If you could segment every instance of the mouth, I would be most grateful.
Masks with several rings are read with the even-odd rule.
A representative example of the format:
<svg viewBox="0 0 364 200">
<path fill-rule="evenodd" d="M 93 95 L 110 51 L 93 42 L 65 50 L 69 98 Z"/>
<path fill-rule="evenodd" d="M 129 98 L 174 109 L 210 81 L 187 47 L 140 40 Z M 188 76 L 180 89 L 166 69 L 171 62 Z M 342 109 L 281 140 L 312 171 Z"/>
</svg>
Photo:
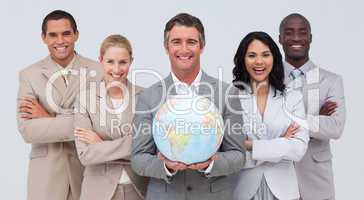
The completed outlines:
<svg viewBox="0 0 364 200">
<path fill-rule="evenodd" d="M 263 75 L 266 69 L 263 67 L 254 67 L 253 69 L 256 75 Z"/>
<path fill-rule="evenodd" d="M 290 48 L 296 50 L 300 50 L 304 48 L 304 45 L 298 44 L 293 44 L 289 45 Z"/>
<path fill-rule="evenodd" d="M 110 74 L 110 76 L 114 79 L 119 79 L 123 77 L 123 74 L 112 74 L 114 73 Z"/>
<path fill-rule="evenodd" d="M 190 59 L 194 56 L 182 55 L 184 56 L 177 56 L 177 59 L 184 62 L 187 61 L 192 60 Z"/>
<path fill-rule="evenodd" d="M 57 46 L 53 48 L 57 51 L 55 52 L 64 53 L 65 53 L 68 47 L 69 46 Z"/>
</svg>

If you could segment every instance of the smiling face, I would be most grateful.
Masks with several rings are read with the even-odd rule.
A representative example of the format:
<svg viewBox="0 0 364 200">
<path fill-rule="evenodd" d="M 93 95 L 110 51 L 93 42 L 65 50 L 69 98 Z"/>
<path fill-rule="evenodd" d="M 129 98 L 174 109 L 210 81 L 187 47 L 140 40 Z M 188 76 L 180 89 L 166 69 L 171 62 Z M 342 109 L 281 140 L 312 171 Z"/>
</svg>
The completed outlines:
<svg viewBox="0 0 364 200">
<path fill-rule="evenodd" d="M 168 39 L 165 44 L 165 48 L 168 55 L 170 59 L 172 70 L 175 74 L 190 74 L 197 75 L 200 69 L 200 55 L 203 50 L 203 46 L 199 38 L 199 34 L 198 30 L 194 27 L 190 27 L 179 25 L 175 25 L 168 34 Z"/>
<path fill-rule="evenodd" d="M 280 32 L 279 41 L 282 45 L 285 53 L 285 60 L 296 67 L 300 67 L 309 60 L 309 54 L 310 44 L 312 40 L 312 36 L 310 30 L 308 22 L 301 17 L 294 16 L 287 19 L 285 23 L 282 26 Z"/>
<path fill-rule="evenodd" d="M 75 41 L 76 42 L 78 38 L 78 32 L 74 32 L 71 25 L 70 21 L 67 19 L 61 19 L 57 20 L 48 20 L 46 27 L 46 33 L 42 35 L 43 42 L 47 45 L 51 58 L 57 63 L 62 66 L 66 67 L 73 58 L 74 54 Z"/>
<path fill-rule="evenodd" d="M 115 81 L 119 82 L 126 83 L 127 76 L 129 71 L 132 60 L 132 59 L 128 50 L 124 48 L 115 46 L 114 46 L 107 48 L 104 54 L 105 55 L 100 56 L 100 61 L 102 64 L 104 68 L 104 79 L 106 83 L 110 83 Z"/>
<path fill-rule="evenodd" d="M 268 46 L 266 45 L 262 42 L 258 40 L 253 40 L 249 45 L 247 49 L 247 51 L 244 58 L 245 65 L 248 72 L 250 76 L 251 82 L 260 82 L 267 81 L 269 77 L 270 72 L 272 71 L 273 65 L 273 56 Z"/>
</svg>

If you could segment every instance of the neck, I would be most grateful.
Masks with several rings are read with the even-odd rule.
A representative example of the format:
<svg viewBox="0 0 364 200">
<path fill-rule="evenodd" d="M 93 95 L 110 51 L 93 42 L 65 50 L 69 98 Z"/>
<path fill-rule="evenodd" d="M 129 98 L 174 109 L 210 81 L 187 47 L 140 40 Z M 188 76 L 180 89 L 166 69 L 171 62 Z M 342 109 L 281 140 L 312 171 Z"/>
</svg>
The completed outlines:
<svg viewBox="0 0 364 200">
<path fill-rule="evenodd" d="M 127 87 L 127 83 L 126 81 L 124 82 L 117 82 L 120 83 L 115 85 L 115 82 L 113 86 L 108 86 L 107 91 L 108 96 L 114 99 L 122 99 L 124 95 L 123 94 L 123 88 L 126 88 Z"/>
<path fill-rule="evenodd" d="M 189 71 L 175 70 L 172 69 L 172 71 L 177 78 L 182 82 L 187 83 L 185 84 L 191 85 L 196 78 L 200 70 L 200 66 L 195 66 L 193 70 Z"/>
<path fill-rule="evenodd" d="M 251 81 L 251 87 L 254 95 L 255 94 L 257 96 L 266 96 L 268 94 L 269 88 L 269 82 L 268 80 L 260 82 L 258 82 L 254 80 Z"/>
<path fill-rule="evenodd" d="M 306 58 L 302 59 L 296 59 L 286 58 L 286 62 L 287 62 L 293 66 L 293 67 L 298 68 L 299 68 L 305 64 L 309 59 L 307 56 Z"/>
<path fill-rule="evenodd" d="M 71 56 L 70 57 L 63 60 L 60 60 L 51 56 L 52 60 L 56 62 L 58 64 L 64 68 L 65 68 L 69 65 L 73 58 L 74 58 L 75 54 L 71 54 L 73 55 Z"/>
</svg>

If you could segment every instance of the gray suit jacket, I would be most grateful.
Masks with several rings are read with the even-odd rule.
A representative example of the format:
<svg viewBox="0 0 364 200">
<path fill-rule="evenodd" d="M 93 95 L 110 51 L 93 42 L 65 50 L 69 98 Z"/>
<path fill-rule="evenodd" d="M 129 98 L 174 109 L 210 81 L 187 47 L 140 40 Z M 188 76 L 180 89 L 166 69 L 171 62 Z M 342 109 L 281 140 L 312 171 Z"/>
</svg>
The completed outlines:
<svg viewBox="0 0 364 200">
<path fill-rule="evenodd" d="M 307 152 L 300 162 L 297 162 L 295 165 L 298 178 L 301 197 L 304 200 L 310 200 L 335 199 L 335 193 L 332 163 L 332 155 L 330 147 L 330 139 L 338 139 L 342 134 L 345 122 L 345 105 L 343 83 L 342 78 L 338 75 L 318 67 L 310 61 L 309 61 L 304 65 L 299 68 L 305 73 L 303 81 L 303 92 L 306 111 L 308 115 L 318 117 L 319 121 L 319 126 L 318 131 L 310 131 L 310 140 L 308 146 Z M 335 113 L 330 116 L 323 116 L 318 114 L 321 107 L 327 100 L 330 100 L 338 103 L 338 107 Z M 286 82 L 289 87 L 292 82 L 289 76 L 289 72 L 294 68 L 287 63 L 285 63 L 285 68 Z M 318 124 L 313 124 L 309 118 L 309 125 L 314 128 Z M 318 91 L 316 97 L 314 93 Z"/>
<path fill-rule="evenodd" d="M 143 88 L 134 85 L 128 81 L 127 91 L 128 90 L 128 100 L 126 99 L 128 103 L 122 113 L 113 113 L 108 111 L 105 104 L 107 104 L 108 108 L 113 108 L 109 98 L 99 94 L 99 91 L 96 91 L 96 95 L 88 90 L 84 93 L 87 100 L 85 105 L 79 105 L 80 99 L 76 102 L 79 108 L 75 115 L 75 127 L 84 128 L 97 132 L 104 142 L 90 145 L 75 139 L 77 150 L 81 163 L 85 166 L 84 177 L 82 184 L 81 196 L 81 200 L 111 200 L 118 185 L 123 168 L 126 171 L 130 179 L 140 198 L 143 199 L 146 192 L 147 179 L 146 179 L 135 174 L 130 167 L 130 157 L 132 137 L 131 130 L 131 125 L 135 103 L 135 94 L 139 93 Z M 117 114 L 121 114 L 121 119 L 118 118 Z"/>
<path fill-rule="evenodd" d="M 227 103 L 230 105 L 229 109 L 225 102 L 225 94 L 227 91 L 227 85 L 222 82 L 203 73 L 201 79 L 201 83 L 208 83 L 212 85 L 214 91 L 211 91 L 206 87 L 199 86 L 199 95 L 205 95 L 213 101 L 222 114 L 224 122 L 228 124 L 224 134 L 224 138 L 218 153 L 218 160 L 215 161 L 209 176 L 194 170 L 181 171 L 172 177 L 168 178 L 164 168 L 163 162 L 157 158 L 157 148 L 153 140 L 151 130 L 147 127 L 151 127 L 152 121 L 158 109 L 165 101 L 164 92 L 174 85 L 171 75 L 162 81 L 155 84 L 141 93 L 136 106 L 136 111 L 148 111 L 154 108 L 158 108 L 144 114 L 136 114 L 134 120 L 135 131 L 134 132 L 135 136 L 133 140 L 131 164 L 136 173 L 143 176 L 151 177 L 147 192 L 146 199 L 153 200 L 182 200 L 186 199 L 193 200 L 211 200 L 232 199 L 232 180 L 230 175 L 242 169 L 245 161 L 245 157 L 243 143 L 245 136 L 241 134 L 241 129 L 234 134 L 231 129 L 234 124 L 242 126 L 242 119 L 241 115 L 231 112 L 232 109 L 241 111 L 240 103 L 238 98 L 229 98 Z M 176 94 L 175 90 L 171 89 L 171 95 Z M 166 88 L 162 87 L 165 82 Z"/>
<path fill-rule="evenodd" d="M 83 167 L 78 159 L 74 143 L 73 122 L 74 118 L 73 111 L 73 105 L 80 88 L 80 81 L 79 76 L 73 75 L 69 77 L 69 84 L 67 87 L 61 77 L 56 78 L 53 82 L 49 84 L 49 88 L 53 91 L 50 96 L 53 100 L 55 105 L 61 109 L 55 108 L 47 97 L 47 85 L 59 68 L 49 56 L 42 60 L 21 71 L 19 75 L 18 108 L 23 96 L 30 96 L 37 99 L 48 112 L 56 115 L 56 117 L 31 119 L 27 120 L 21 119 L 19 111 L 17 117 L 18 125 L 18 129 L 26 142 L 32 144 L 28 174 L 28 189 L 27 200 L 65 200 L 71 189 L 73 199 L 78 199 L 80 195 Z M 96 77 L 86 73 L 86 85 L 89 81 L 100 80 L 102 73 L 102 67 L 96 62 L 76 54 L 76 60 L 72 69 L 78 72 L 82 69 L 92 70 L 96 70 Z"/>
</svg>

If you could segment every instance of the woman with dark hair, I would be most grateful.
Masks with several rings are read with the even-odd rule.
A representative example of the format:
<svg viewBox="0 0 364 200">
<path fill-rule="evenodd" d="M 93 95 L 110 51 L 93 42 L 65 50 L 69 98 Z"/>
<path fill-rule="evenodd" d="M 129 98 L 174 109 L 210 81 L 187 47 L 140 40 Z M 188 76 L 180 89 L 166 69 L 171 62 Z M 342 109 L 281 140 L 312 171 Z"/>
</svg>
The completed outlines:
<svg viewBox="0 0 364 200">
<path fill-rule="evenodd" d="M 302 158 L 306 151 L 309 138 L 308 132 L 301 123 L 305 117 L 305 111 L 302 96 L 300 92 L 293 90 L 287 89 L 284 84 L 284 71 L 282 61 L 282 57 L 278 47 L 269 35 L 263 32 L 251 32 L 241 42 L 234 58 L 234 62 L 235 66 L 233 70 L 234 79 L 233 84 L 240 89 L 240 99 L 243 110 L 244 132 L 247 136 L 247 140 L 243 141 L 246 149 L 246 164 L 237 177 L 234 193 L 234 200 L 270 200 L 281 199 L 290 200 L 299 198 L 299 193 L 297 180 L 294 168 L 293 161 L 298 161 Z M 300 122 L 300 126 L 296 123 Z"/>
</svg>

